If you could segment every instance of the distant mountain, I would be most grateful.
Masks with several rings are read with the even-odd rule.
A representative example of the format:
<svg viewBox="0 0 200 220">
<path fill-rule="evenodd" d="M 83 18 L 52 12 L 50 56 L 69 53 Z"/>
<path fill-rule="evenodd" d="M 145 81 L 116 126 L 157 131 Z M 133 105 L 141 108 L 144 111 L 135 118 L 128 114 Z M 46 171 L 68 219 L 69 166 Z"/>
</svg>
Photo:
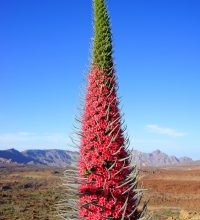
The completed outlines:
<svg viewBox="0 0 200 220">
<path fill-rule="evenodd" d="M 154 151 L 151 153 L 145 153 L 135 150 L 133 152 L 133 162 L 134 160 L 136 164 L 140 166 L 153 166 L 155 167 L 166 166 L 181 165 L 194 163 L 192 159 L 188 157 L 184 157 L 178 158 L 175 156 L 170 156 L 164 153 L 159 150 Z"/>
<path fill-rule="evenodd" d="M 20 152 L 14 149 L 10 149 L 1 151 L 0 152 L 0 164 L 4 163 L 10 164 L 14 163 L 21 164 L 31 164 L 48 166 L 65 167 L 69 165 L 77 164 L 79 153 L 77 152 L 61 150 L 53 149 L 55 150 L 28 150 Z M 190 158 L 186 157 L 178 158 L 174 156 L 170 156 L 164 153 L 159 150 L 154 151 L 151 153 L 145 153 L 135 150 L 133 152 L 133 160 L 137 165 L 142 166 L 152 166 L 156 167 L 165 166 L 169 166 L 189 164 L 193 164 L 195 162 Z"/>
<path fill-rule="evenodd" d="M 64 167 L 68 165 L 71 165 L 77 161 L 79 156 L 78 152 L 76 152 L 61 150 L 54 149 L 52 150 L 29 150 L 21 152 L 24 156 L 31 158 L 33 158 L 41 163 L 46 165 L 49 166 L 53 166 Z"/>
<path fill-rule="evenodd" d="M 14 149 L 10 149 L 8 150 L 4 150 L 0 151 L 0 164 L 11 164 L 15 163 L 20 164 L 25 164 L 42 165 L 47 166 L 66 167 L 67 165 L 71 165 L 77 162 L 78 160 L 79 153 L 77 152 L 61 150 L 53 149 L 55 150 L 28 150 L 20 152 Z"/>
<path fill-rule="evenodd" d="M 0 157 L 2 161 L 2 159 L 9 160 L 12 162 L 19 163 L 25 163 L 23 164 L 32 163 L 39 163 L 39 161 L 35 160 L 35 159 L 24 155 L 20 152 L 14 149 L 10 149 L 6 150 L 0 151 Z"/>
</svg>

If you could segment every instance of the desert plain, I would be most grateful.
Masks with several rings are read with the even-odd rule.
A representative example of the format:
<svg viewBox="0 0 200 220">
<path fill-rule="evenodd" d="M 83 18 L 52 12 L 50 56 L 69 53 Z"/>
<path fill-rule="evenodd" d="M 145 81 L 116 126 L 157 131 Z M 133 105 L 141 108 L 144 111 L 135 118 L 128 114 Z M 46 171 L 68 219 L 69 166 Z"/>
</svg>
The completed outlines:
<svg viewBox="0 0 200 220">
<path fill-rule="evenodd" d="M 16 165 L 17 166 L 0 167 L 0 220 L 59 220 L 58 212 L 56 204 L 65 196 L 64 189 L 62 185 L 62 180 L 64 169 L 56 168 Z M 146 189 L 143 200 L 149 200 L 148 208 L 153 217 L 153 220 L 200 220 L 200 165 L 191 165 L 189 166 L 182 166 L 159 168 L 146 167 L 140 168 L 140 179 L 139 186 L 141 185 Z"/>
</svg>

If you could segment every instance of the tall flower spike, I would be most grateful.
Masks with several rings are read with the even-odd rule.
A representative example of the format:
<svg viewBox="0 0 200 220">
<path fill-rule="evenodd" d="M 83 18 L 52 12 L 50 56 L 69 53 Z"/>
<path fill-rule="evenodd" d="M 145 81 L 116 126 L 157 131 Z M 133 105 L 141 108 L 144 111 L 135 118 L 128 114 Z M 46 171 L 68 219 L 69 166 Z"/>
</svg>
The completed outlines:
<svg viewBox="0 0 200 220">
<path fill-rule="evenodd" d="M 82 118 L 78 120 L 82 126 L 78 132 L 80 139 L 80 157 L 78 165 L 78 169 L 74 168 L 65 171 L 65 175 L 66 197 L 59 204 L 60 215 L 63 219 L 74 220 L 80 219 L 87 220 L 143 220 L 152 219 L 146 213 L 147 202 L 140 211 L 138 206 L 142 197 L 143 189 L 138 189 L 138 172 L 135 166 L 131 166 L 131 154 L 128 150 L 129 141 L 124 134 L 125 129 L 123 126 L 122 116 L 119 109 L 119 100 L 117 96 L 117 84 L 113 61 L 112 37 L 109 18 L 107 8 L 104 0 L 93 0 L 94 16 L 94 29 L 93 52 L 93 57 L 88 77 L 88 82 Z"/>
<path fill-rule="evenodd" d="M 137 189 L 138 174 L 136 168 L 131 166 L 130 154 L 126 148 L 126 141 L 124 135 L 121 121 L 121 117 L 119 107 L 119 101 L 116 93 L 117 87 L 112 55 L 112 37 L 109 18 L 106 5 L 104 0 L 93 0 L 94 14 L 94 30 L 95 34 L 93 47 L 93 59 L 88 77 L 88 83 L 83 116 L 82 121 L 81 136 L 81 143 L 79 167 L 79 174 L 82 181 L 80 182 L 79 219 L 90 220 L 102 220 L 111 219 L 116 220 L 141 219 L 145 219 L 144 214 L 145 210 L 139 211 L 138 206 L 143 191 Z M 145 204 L 144 209 L 147 209 Z"/>
</svg>

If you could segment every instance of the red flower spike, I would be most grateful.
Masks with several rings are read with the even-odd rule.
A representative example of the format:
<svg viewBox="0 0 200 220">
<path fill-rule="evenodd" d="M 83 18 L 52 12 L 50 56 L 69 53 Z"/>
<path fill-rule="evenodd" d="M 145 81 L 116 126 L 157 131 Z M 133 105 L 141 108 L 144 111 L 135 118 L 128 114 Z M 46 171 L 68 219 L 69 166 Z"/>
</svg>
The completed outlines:
<svg viewBox="0 0 200 220">
<path fill-rule="evenodd" d="M 68 196 L 66 204 L 61 204 L 61 215 L 64 219 L 73 220 L 71 219 L 96 220 L 147 220 L 152 219 L 147 215 L 145 215 L 146 203 L 144 205 L 142 210 L 138 212 L 138 207 L 142 194 L 142 190 L 137 189 L 137 181 L 138 173 L 137 169 L 130 164 L 130 154 L 127 150 L 127 139 L 124 137 L 120 111 L 119 110 L 119 101 L 116 94 L 117 86 L 112 55 L 112 36 L 110 28 L 109 18 L 104 0 L 93 0 L 94 12 L 94 31 L 95 35 L 93 43 L 94 43 L 92 65 L 88 77 L 88 81 L 87 90 L 83 112 L 83 116 L 81 120 L 81 131 L 78 132 L 81 137 L 80 142 L 80 156 L 78 170 L 68 170 L 65 172 L 67 183 L 67 190 Z M 64 205 L 67 211 L 63 211 Z"/>
<path fill-rule="evenodd" d="M 100 220 L 111 219 L 121 219 L 124 212 L 127 216 L 130 215 L 134 206 L 134 193 L 128 190 L 135 181 L 129 177 L 131 172 L 128 154 L 125 149 L 125 142 L 121 125 L 120 114 L 118 106 L 119 101 L 118 101 L 116 93 L 116 81 L 113 72 L 109 77 L 101 69 L 94 65 L 88 77 L 88 85 L 84 113 L 82 121 L 82 134 L 80 156 L 79 169 L 80 177 L 85 177 L 85 180 L 81 181 L 80 191 L 82 195 L 80 199 L 80 204 L 81 208 L 79 213 L 80 217 L 86 220 L 96 219 Z M 134 215 L 132 215 L 132 219 L 136 219 Z M 125 217 L 124 219 L 129 219 Z"/>
</svg>

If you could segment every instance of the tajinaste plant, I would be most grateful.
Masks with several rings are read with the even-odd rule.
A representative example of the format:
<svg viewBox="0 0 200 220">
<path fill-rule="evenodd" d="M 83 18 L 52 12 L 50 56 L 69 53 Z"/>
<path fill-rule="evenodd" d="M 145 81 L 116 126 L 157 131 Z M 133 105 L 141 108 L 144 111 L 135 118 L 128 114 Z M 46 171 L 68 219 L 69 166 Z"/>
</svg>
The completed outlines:
<svg viewBox="0 0 200 220">
<path fill-rule="evenodd" d="M 146 207 L 146 202 L 141 210 L 137 209 L 142 196 L 143 189 L 138 189 L 138 172 L 136 167 L 131 164 L 131 154 L 128 149 L 129 143 L 128 138 L 124 136 L 125 129 L 119 107 L 119 100 L 117 96 L 117 85 L 114 65 L 113 60 L 112 37 L 109 18 L 106 5 L 104 0 L 93 0 L 94 16 L 94 29 L 93 52 L 92 61 L 88 77 L 88 81 L 85 101 L 82 118 L 80 119 L 81 127 L 78 133 L 80 137 L 80 157 L 78 165 L 78 169 L 67 170 L 66 173 L 68 197 L 64 200 L 68 205 L 68 209 L 62 208 L 62 216 L 66 219 L 103 220 L 109 219 L 118 220 L 129 220 L 150 219 L 149 215 L 145 215 Z M 73 196 L 76 192 L 76 197 Z"/>
</svg>

